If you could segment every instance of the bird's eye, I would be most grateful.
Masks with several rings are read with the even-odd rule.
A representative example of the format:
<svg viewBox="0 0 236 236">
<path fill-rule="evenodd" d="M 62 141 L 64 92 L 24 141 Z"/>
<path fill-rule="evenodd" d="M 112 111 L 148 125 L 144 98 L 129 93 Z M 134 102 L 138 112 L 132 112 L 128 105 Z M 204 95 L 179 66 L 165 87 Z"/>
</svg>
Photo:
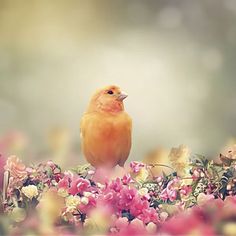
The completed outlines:
<svg viewBox="0 0 236 236">
<path fill-rule="evenodd" d="M 113 94 L 113 91 L 111 90 L 110 89 L 107 93 L 111 95 Z"/>
</svg>

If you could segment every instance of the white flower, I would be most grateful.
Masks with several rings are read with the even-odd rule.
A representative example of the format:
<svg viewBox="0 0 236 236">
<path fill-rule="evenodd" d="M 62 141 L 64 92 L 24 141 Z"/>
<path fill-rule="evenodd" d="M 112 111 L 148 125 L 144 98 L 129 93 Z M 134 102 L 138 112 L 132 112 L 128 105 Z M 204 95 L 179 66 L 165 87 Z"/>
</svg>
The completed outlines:
<svg viewBox="0 0 236 236">
<path fill-rule="evenodd" d="M 146 188 L 142 188 L 138 190 L 138 192 L 141 196 L 145 196 L 144 195 L 148 194 L 148 189 Z"/>
<path fill-rule="evenodd" d="M 38 194 L 38 190 L 36 186 L 34 185 L 27 185 L 29 186 L 22 187 L 21 192 L 22 190 L 22 192 L 27 198 L 32 199 L 32 198 L 37 196 Z"/>
<path fill-rule="evenodd" d="M 66 206 L 69 211 L 71 210 L 75 210 L 79 204 L 80 204 L 81 200 L 79 196 L 74 196 L 70 195 L 70 196 L 66 198 Z"/>
<path fill-rule="evenodd" d="M 142 168 L 141 168 L 139 172 L 134 176 L 136 177 L 134 177 L 137 182 L 141 182 L 142 183 L 143 182 L 148 178 L 149 174 L 148 170 L 144 167 Z"/>
<path fill-rule="evenodd" d="M 154 235 L 156 232 L 157 228 L 156 224 L 155 224 L 152 222 L 148 223 L 148 225 L 146 227 L 147 232 L 150 234 Z"/>
<path fill-rule="evenodd" d="M 58 195 L 62 197 L 67 197 L 68 195 L 68 191 L 64 188 L 59 188 L 58 191 Z"/>
<path fill-rule="evenodd" d="M 87 205 L 89 203 L 89 199 L 86 197 L 82 197 L 81 199 L 81 203 L 84 203 L 82 204 Z"/>
<path fill-rule="evenodd" d="M 89 196 L 94 195 L 90 192 L 85 192 L 82 194 L 86 197 L 91 197 Z"/>
</svg>

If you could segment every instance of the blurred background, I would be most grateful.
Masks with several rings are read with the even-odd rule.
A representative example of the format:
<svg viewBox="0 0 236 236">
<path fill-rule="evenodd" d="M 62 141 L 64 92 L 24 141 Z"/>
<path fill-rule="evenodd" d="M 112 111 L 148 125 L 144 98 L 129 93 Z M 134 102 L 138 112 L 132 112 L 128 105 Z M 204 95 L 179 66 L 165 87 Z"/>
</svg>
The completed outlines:
<svg viewBox="0 0 236 236">
<path fill-rule="evenodd" d="M 31 160 L 40 158 L 51 151 L 56 156 L 71 152 L 70 158 L 63 158 L 70 164 L 79 162 L 83 159 L 80 151 L 79 126 L 80 119 L 87 106 L 89 99 L 96 89 L 105 85 L 116 84 L 129 94 L 125 104 L 126 109 L 133 119 L 133 144 L 130 160 L 140 160 L 148 152 L 160 146 L 168 148 L 182 144 L 188 145 L 193 152 L 212 157 L 232 138 L 236 136 L 236 92 L 235 66 L 236 56 L 236 0 L 206 0 L 202 1 L 186 0 L 128 0 L 111 1 L 109 0 L 93 1 L 63 0 L 24 0 L 20 1 L 0 0 L 0 147 L 3 151 L 9 143 L 20 150 L 27 146 L 27 155 L 20 157 Z"/>
</svg>

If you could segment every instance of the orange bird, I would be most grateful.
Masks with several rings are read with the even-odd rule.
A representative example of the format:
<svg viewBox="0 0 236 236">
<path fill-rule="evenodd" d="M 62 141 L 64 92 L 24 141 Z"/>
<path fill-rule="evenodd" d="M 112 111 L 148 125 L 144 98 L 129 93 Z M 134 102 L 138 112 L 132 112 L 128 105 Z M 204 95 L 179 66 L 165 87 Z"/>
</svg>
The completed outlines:
<svg viewBox="0 0 236 236">
<path fill-rule="evenodd" d="M 116 86 L 108 86 L 104 88 L 97 90 L 90 102 L 87 110 L 83 116 L 80 125 L 82 144 L 82 150 L 88 162 L 93 166 L 97 168 L 100 167 L 113 167 L 117 165 L 123 166 L 128 157 L 131 146 L 131 141 L 132 121 L 128 114 L 124 110 L 124 106 L 123 101 L 128 95 L 120 90 L 120 88 Z"/>
</svg>

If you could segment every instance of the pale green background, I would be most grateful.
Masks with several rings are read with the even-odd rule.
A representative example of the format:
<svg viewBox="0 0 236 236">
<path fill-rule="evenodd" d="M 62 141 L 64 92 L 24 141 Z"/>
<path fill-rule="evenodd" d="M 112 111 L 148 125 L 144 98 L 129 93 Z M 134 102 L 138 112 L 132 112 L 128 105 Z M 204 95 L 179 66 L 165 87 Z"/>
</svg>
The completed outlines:
<svg viewBox="0 0 236 236">
<path fill-rule="evenodd" d="M 130 95 L 125 102 L 126 109 L 133 119 L 133 145 L 131 159 L 141 159 L 146 152 L 159 146 L 172 147 L 183 143 L 189 146 L 193 152 L 213 156 L 223 147 L 229 138 L 236 136 L 236 77 L 236 0 L 207 0 L 203 1 L 189 0 L 158 0 L 76 1 L 30 0 L 26 1 L 0 0 L 0 134 L 13 129 L 21 130 L 29 134 L 32 150 L 44 150 L 44 139 L 48 129 L 56 125 L 68 126 L 73 136 L 73 144 L 79 153 L 79 121 L 91 95 L 96 88 L 109 84 L 117 84 Z"/>
</svg>

